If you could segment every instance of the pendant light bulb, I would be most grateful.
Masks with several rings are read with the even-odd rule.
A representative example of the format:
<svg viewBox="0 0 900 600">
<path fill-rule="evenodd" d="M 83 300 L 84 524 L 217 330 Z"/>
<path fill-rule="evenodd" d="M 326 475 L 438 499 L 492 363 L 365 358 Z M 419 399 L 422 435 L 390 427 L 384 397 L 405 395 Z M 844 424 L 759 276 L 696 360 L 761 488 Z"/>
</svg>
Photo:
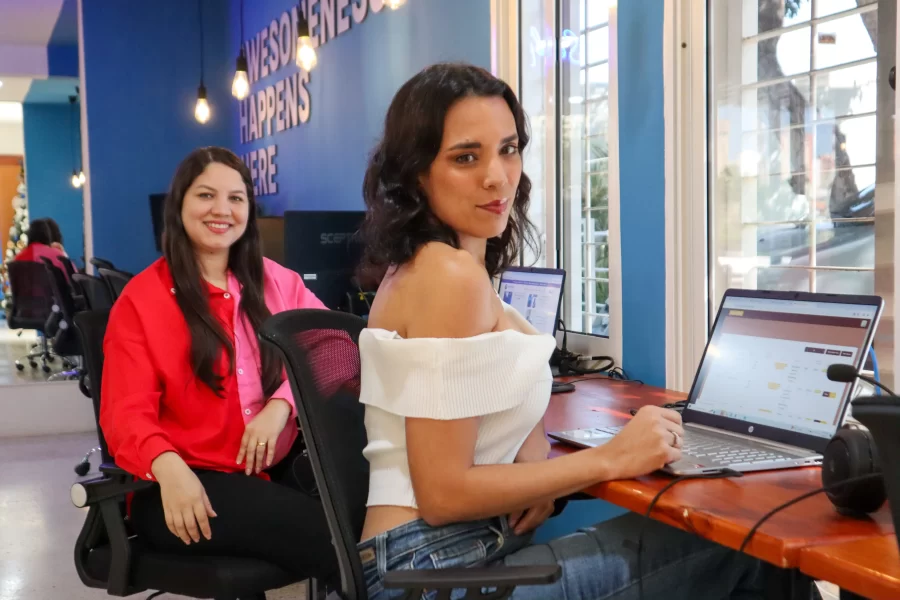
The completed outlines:
<svg viewBox="0 0 900 600">
<path fill-rule="evenodd" d="M 78 178 L 80 186 L 84 185 L 86 181 L 86 177 L 83 170 L 80 170 L 78 174 Z"/>
<path fill-rule="evenodd" d="M 297 45 L 296 62 L 297 66 L 308 72 L 312 70 L 317 64 L 317 55 L 315 50 L 308 35 L 298 36 Z"/>
<path fill-rule="evenodd" d="M 198 89 L 198 95 L 194 114 L 196 119 L 199 123 L 204 124 L 208 122 L 211 113 L 209 104 L 207 98 L 207 94 L 205 86 L 201 84 Z"/>
<path fill-rule="evenodd" d="M 391 10 L 396 10 L 405 4 L 407 0 L 387 0 L 386 3 Z"/>
<path fill-rule="evenodd" d="M 233 81 L 232 90 L 232 95 L 239 100 L 245 99 L 249 94 L 250 85 L 249 84 L 247 59 L 242 47 L 236 62 L 236 70 Z"/>
<path fill-rule="evenodd" d="M 81 182 L 77 173 L 73 170 L 72 176 L 71 179 L 71 183 L 72 187 L 77 189 L 81 187 Z"/>
</svg>

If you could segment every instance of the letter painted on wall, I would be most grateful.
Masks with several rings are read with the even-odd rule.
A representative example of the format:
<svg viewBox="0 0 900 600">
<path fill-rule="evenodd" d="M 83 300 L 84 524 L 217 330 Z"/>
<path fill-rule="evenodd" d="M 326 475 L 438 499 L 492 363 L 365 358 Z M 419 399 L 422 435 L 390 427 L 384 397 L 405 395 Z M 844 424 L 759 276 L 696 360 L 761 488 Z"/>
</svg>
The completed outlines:
<svg viewBox="0 0 900 600">
<path fill-rule="evenodd" d="M 309 25 L 311 44 L 321 54 L 329 42 L 343 35 L 352 34 L 353 29 L 359 27 L 370 13 L 380 13 L 384 5 L 384 0 L 302 0 L 299 4 L 273 17 L 264 28 L 242 42 L 248 61 L 248 74 L 251 90 L 247 98 L 239 101 L 239 140 L 242 145 L 269 138 L 276 142 L 277 138 L 308 122 L 311 117 L 313 100 L 309 88 L 311 74 L 295 65 L 297 33 L 300 15 L 305 16 Z M 278 193 L 277 143 L 273 143 L 243 153 L 242 158 L 250 170 L 256 196 L 264 196 Z"/>
</svg>

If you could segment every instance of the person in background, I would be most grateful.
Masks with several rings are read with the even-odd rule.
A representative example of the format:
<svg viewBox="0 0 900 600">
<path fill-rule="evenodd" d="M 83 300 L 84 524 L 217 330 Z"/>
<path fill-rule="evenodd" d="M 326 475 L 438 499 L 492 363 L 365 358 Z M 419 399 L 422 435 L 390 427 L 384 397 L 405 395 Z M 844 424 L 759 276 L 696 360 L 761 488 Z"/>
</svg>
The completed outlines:
<svg viewBox="0 0 900 600">
<path fill-rule="evenodd" d="M 164 208 L 164 256 L 130 281 L 112 309 L 105 337 L 100 424 L 116 463 L 137 477 L 160 484 L 135 494 L 129 507 L 136 532 L 159 551 L 254 557 L 274 563 L 300 577 L 327 579 L 338 569 L 322 506 L 297 474 L 308 468 L 296 422 L 294 399 L 282 365 L 274 350 L 257 342 L 257 331 L 271 314 L 297 308 L 326 308 L 303 284 L 299 275 L 262 257 L 251 176 L 243 161 L 227 149 L 212 147 L 195 150 L 177 167 Z"/>
<path fill-rule="evenodd" d="M 553 512 L 555 500 L 601 482 L 642 476 L 680 458 L 683 430 L 679 413 L 654 406 L 644 407 L 607 445 L 551 459 L 543 425 L 552 379 L 548 360 L 556 344 L 551 336 L 541 335 L 494 292 L 490 280 L 516 261 L 520 244 L 531 241 L 528 210 L 531 185 L 521 162 L 529 137 L 524 110 L 509 86 L 478 66 L 440 64 L 425 69 L 400 88 L 387 111 L 383 138 L 372 155 L 363 185 L 366 205 L 364 269 L 383 275 L 367 325 L 360 336 L 361 378 L 360 401 L 365 404 L 370 480 L 367 513 L 359 548 L 370 600 L 400 597 L 403 591 L 384 588 L 385 571 L 493 565 L 523 566 L 559 563 L 562 578 L 552 585 L 518 587 L 511 597 L 518 600 L 585 600 L 646 597 L 671 599 L 783 597 L 778 568 L 633 512 L 545 544 L 533 544 L 530 535 Z M 637 552 L 642 529 L 643 552 Z"/>
<path fill-rule="evenodd" d="M 62 237 L 57 223 L 48 217 L 31 221 L 27 232 L 28 246 L 16 255 L 14 261 L 26 261 L 41 262 L 41 258 L 48 258 L 66 274 L 66 270 L 58 257 L 66 255 L 61 243 Z"/>
<path fill-rule="evenodd" d="M 61 230 L 57 222 L 51 218 L 46 218 L 45 220 L 50 228 L 51 236 L 51 245 L 62 252 L 67 255 L 63 246 L 63 238 Z"/>
</svg>

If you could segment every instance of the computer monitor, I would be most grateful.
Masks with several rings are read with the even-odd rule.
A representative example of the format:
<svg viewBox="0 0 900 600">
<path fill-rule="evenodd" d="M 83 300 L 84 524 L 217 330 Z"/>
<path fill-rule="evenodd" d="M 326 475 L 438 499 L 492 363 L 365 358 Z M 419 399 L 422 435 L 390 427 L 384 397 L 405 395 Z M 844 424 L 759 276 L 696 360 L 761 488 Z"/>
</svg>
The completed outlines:
<svg viewBox="0 0 900 600">
<path fill-rule="evenodd" d="M 286 211 L 284 215 L 284 240 L 285 266 L 301 275 L 306 286 L 328 307 L 335 310 L 352 310 L 351 298 L 360 291 L 354 275 L 362 255 L 362 245 L 358 235 L 365 216 L 364 211 Z"/>
<path fill-rule="evenodd" d="M 281 265 L 285 265 L 285 253 L 284 248 L 285 242 L 284 235 L 285 225 L 283 217 L 257 217 L 257 225 L 258 227 L 263 256 L 272 260 Z"/>
<path fill-rule="evenodd" d="M 565 280 L 565 271 L 560 269 L 521 267 L 512 267 L 503 272 L 500 279 L 499 293 L 502 300 L 512 306 L 542 334 L 555 335 L 559 318 L 559 313 Z"/>
</svg>

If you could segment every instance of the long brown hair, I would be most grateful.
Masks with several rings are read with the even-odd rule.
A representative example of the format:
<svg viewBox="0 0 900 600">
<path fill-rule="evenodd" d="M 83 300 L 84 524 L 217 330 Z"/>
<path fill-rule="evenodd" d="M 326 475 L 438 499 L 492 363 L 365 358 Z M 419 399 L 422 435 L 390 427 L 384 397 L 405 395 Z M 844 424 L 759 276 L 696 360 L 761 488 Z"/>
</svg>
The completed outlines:
<svg viewBox="0 0 900 600">
<path fill-rule="evenodd" d="M 264 300 L 264 268 L 251 174 L 245 164 L 231 151 L 218 147 L 208 147 L 195 150 L 180 163 L 173 178 L 164 206 L 163 252 L 174 281 L 175 297 L 187 323 L 191 338 L 191 365 L 196 377 L 211 388 L 216 394 L 222 396 L 224 375 L 216 372 L 215 362 L 223 348 L 229 359 L 229 374 L 234 371 L 235 354 L 232 342 L 210 310 L 207 290 L 190 240 L 185 230 L 181 215 L 185 194 L 199 175 L 212 163 L 219 163 L 239 172 L 246 188 L 249 207 L 246 231 L 229 249 L 228 267 L 242 286 L 239 310 L 248 319 L 255 334 L 271 313 Z M 274 351 L 262 345 L 259 349 L 262 366 L 262 386 L 266 397 L 270 396 L 283 381 L 281 364 Z"/>
<path fill-rule="evenodd" d="M 368 285 L 377 286 L 389 265 L 403 265 L 414 257 L 419 248 L 432 241 L 439 241 L 459 249 L 458 234 L 435 215 L 419 182 L 420 176 L 428 170 L 439 152 L 447 113 L 456 102 L 467 97 L 500 97 L 507 103 L 515 120 L 520 153 L 524 151 L 529 141 L 529 132 L 525 113 L 513 90 L 504 82 L 481 68 L 467 64 L 439 63 L 426 68 L 406 82 L 395 95 L 386 114 L 383 138 L 372 153 L 363 183 L 363 196 L 368 209 L 362 232 L 366 247 L 359 275 Z M 516 262 L 521 248 L 526 246 L 537 252 L 535 228 L 528 218 L 531 182 L 524 171 L 520 178 L 507 228 L 501 235 L 487 241 L 485 266 L 489 276 L 495 276 Z"/>
</svg>

